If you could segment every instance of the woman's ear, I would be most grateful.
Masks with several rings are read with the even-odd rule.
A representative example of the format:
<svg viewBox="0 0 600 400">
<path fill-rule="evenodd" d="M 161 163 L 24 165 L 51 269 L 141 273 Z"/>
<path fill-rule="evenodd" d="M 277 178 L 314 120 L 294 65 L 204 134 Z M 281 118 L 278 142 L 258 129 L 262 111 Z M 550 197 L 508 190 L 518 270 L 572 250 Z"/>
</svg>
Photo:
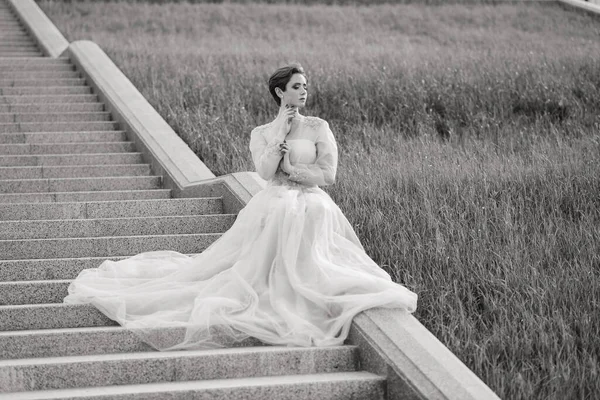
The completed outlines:
<svg viewBox="0 0 600 400">
<path fill-rule="evenodd" d="M 276 87 L 275 89 L 275 93 L 281 98 L 283 98 L 283 92 L 280 88 Z"/>
</svg>

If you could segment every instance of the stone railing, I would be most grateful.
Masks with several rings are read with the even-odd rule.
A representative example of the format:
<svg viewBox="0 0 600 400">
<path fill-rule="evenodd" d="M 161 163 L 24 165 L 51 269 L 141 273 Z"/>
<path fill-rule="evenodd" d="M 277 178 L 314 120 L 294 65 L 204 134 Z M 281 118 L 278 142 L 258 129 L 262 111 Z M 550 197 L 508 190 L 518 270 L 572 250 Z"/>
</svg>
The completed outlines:
<svg viewBox="0 0 600 400">
<path fill-rule="evenodd" d="M 19 16 L 25 27 L 37 43 L 45 55 L 54 58 L 59 57 L 65 51 L 69 44 L 62 34 L 41 9 L 37 5 L 33 0 L 7 0 L 8 3 Z"/>
</svg>

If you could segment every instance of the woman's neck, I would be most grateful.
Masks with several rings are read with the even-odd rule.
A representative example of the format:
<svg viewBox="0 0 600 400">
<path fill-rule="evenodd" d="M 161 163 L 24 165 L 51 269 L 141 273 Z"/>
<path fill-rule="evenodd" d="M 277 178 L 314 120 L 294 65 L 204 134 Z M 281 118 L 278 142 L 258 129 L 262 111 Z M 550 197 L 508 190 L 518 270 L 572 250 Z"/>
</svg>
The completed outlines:
<svg viewBox="0 0 600 400">
<path fill-rule="evenodd" d="M 285 105 L 281 105 L 278 112 L 278 116 L 279 115 L 286 111 Z M 296 107 L 296 112 L 294 118 L 302 117 L 302 116 L 299 112 L 299 108 Z"/>
</svg>

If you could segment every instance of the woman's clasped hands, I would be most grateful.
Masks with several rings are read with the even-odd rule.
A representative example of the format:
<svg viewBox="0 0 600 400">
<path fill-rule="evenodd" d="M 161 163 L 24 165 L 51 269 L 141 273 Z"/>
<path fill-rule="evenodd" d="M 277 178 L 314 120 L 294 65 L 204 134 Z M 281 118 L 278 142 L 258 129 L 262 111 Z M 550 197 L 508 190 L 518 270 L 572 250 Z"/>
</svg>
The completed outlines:
<svg viewBox="0 0 600 400">
<path fill-rule="evenodd" d="M 283 141 L 280 144 L 280 151 L 283 157 L 281 164 L 281 167 L 283 171 L 289 174 L 293 171 L 293 167 L 290 161 L 289 156 L 289 150 L 290 152 L 289 144 L 285 140 L 291 129 L 292 122 L 297 113 L 297 107 L 291 106 L 286 104 L 285 107 L 281 107 L 280 111 L 276 119 L 279 125 L 279 138 Z"/>
</svg>

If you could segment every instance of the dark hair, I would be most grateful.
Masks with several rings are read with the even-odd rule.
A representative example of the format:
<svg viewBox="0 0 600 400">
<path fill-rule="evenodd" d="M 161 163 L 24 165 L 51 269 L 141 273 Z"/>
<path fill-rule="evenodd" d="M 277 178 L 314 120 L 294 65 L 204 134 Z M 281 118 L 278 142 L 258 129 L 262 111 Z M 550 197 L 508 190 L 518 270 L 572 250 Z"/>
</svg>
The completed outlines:
<svg viewBox="0 0 600 400">
<path fill-rule="evenodd" d="M 287 83 L 288 83 L 293 75 L 298 73 L 303 75 L 306 78 L 305 72 L 303 68 L 299 63 L 295 62 L 283 67 L 277 69 L 271 76 L 268 81 L 269 85 L 269 90 L 272 96 L 278 105 L 281 105 L 281 100 L 275 91 L 276 88 L 279 88 L 285 92 Z"/>
</svg>

